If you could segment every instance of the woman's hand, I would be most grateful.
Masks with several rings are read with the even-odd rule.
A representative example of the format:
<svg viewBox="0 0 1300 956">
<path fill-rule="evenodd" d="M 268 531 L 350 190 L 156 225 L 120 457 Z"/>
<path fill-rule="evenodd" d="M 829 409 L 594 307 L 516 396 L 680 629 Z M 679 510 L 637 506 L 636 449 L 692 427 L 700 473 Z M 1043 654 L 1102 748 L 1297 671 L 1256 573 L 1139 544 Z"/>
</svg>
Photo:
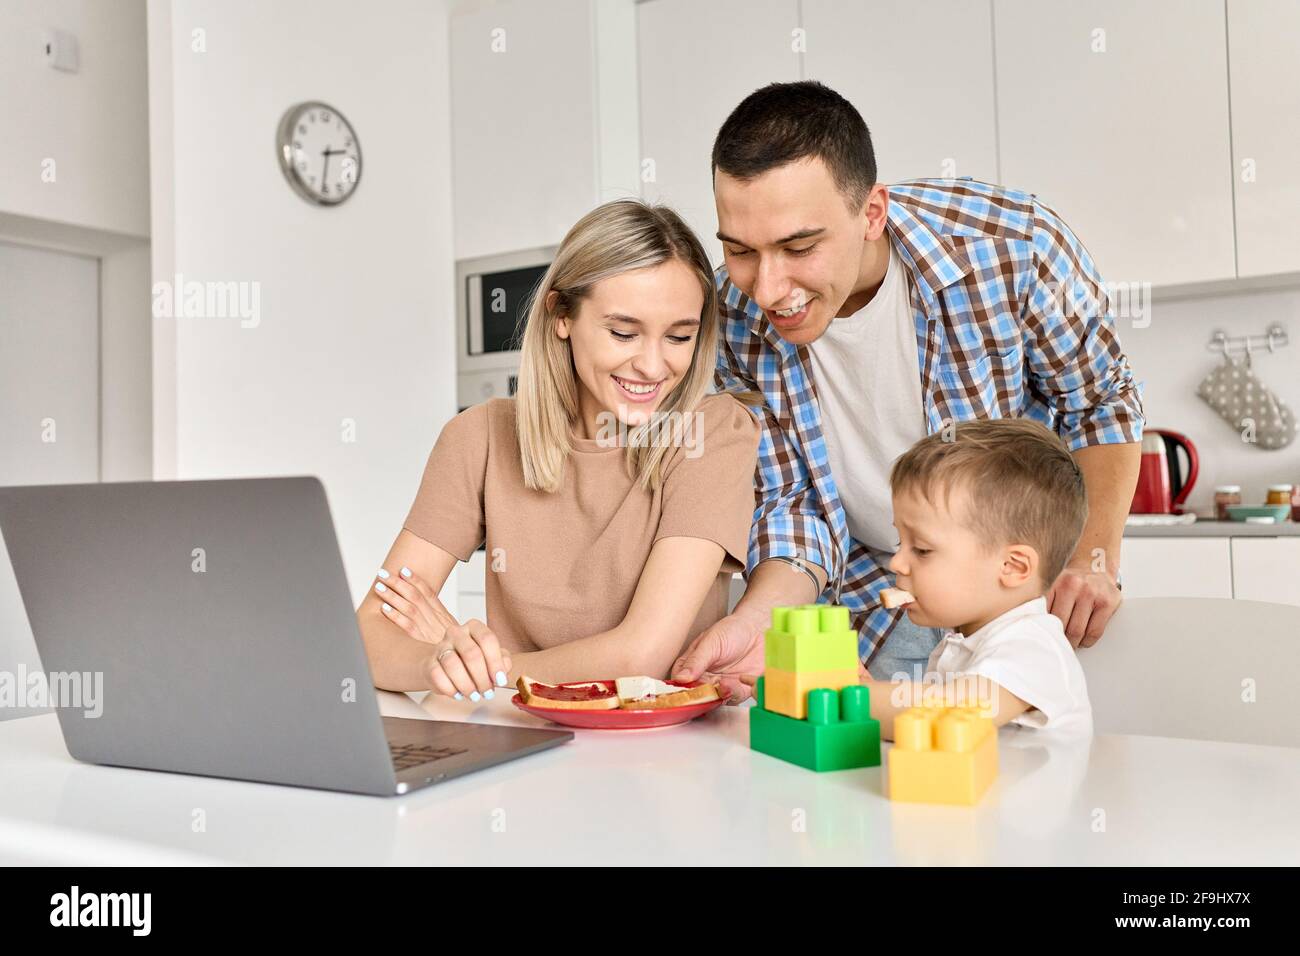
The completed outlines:
<svg viewBox="0 0 1300 956">
<path fill-rule="evenodd" d="M 381 567 L 373 589 L 380 600 L 382 613 L 412 637 L 430 643 L 435 643 L 442 640 L 448 628 L 455 626 L 457 622 L 445 609 L 432 588 L 409 568 L 402 567 L 396 576 Z"/>
<path fill-rule="evenodd" d="M 426 666 L 430 686 L 433 691 L 459 700 L 466 697 L 475 702 L 482 698 L 491 699 L 494 695 L 493 687 L 506 687 L 512 663 L 509 654 L 500 647 L 497 637 L 482 621 L 473 619 L 462 625 L 453 624 L 428 658 Z"/>
</svg>

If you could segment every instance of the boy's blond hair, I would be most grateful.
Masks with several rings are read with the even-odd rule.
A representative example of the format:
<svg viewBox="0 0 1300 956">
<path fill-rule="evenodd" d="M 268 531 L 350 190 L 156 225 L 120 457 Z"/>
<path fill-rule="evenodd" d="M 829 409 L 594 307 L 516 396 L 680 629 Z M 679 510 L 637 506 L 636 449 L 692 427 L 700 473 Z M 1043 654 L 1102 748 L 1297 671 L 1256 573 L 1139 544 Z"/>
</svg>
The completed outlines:
<svg viewBox="0 0 1300 956">
<path fill-rule="evenodd" d="M 1042 424 L 1028 419 L 983 419 L 956 423 L 917 442 L 894 462 L 889 479 L 893 495 L 915 491 L 931 503 L 941 493 L 946 507 L 953 488 L 963 488 L 970 498 L 964 523 L 991 547 L 1014 542 L 1032 545 L 1040 556 L 1040 577 L 1047 590 L 1073 555 L 1088 514 L 1083 475 L 1062 441 Z"/>
</svg>

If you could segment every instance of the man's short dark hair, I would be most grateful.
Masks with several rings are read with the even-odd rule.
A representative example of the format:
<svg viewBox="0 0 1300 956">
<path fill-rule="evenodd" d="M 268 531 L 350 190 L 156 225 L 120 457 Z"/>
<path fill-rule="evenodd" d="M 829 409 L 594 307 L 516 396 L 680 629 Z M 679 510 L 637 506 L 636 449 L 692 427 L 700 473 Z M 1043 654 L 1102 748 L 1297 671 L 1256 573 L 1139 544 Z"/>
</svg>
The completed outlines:
<svg viewBox="0 0 1300 956">
<path fill-rule="evenodd" d="M 721 171 L 745 182 L 771 169 L 814 156 L 821 158 L 853 212 L 860 209 L 876 180 L 877 168 L 869 130 L 860 113 L 849 101 L 816 80 L 770 84 L 751 93 L 730 114 L 719 131 L 713 147 L 711 173 Z"/>
</svg>

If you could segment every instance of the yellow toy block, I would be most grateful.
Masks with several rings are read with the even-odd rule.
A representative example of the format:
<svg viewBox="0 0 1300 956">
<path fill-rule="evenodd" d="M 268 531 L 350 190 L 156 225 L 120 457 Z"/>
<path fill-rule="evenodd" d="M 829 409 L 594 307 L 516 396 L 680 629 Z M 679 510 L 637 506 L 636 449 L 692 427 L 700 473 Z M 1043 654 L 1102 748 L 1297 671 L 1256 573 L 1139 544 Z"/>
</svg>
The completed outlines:
<svg viewBox="0 0 1300 956">
<path fill-rule="evenodd" d="M 791 671 L 769 668 L 764 671 L 766 691 L 766 709 L 801 721 L 808 716 L 807 698 L 811 690 L 824 688 L 836 691 L 859 683 L 857 667 L 830 670 L 810 671 Z"/>
<path fill-rule="evenodd" d="M 894 744 L 889 754 L 889 797 L 897 801 L 969 805 L 977 803 L 997 776 L 997 730 L 992 719 L 977 707 L 911 707 L 894 719 Z"/>
</svg>

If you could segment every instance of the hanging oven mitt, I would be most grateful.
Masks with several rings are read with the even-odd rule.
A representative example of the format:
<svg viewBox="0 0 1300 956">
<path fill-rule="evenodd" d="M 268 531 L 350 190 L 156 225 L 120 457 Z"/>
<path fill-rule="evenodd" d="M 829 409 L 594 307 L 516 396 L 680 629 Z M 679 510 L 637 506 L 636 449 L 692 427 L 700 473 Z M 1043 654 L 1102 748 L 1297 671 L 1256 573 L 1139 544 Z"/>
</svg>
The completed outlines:
<svg viewBox="0 0 1300 956">
<path fill-rule="evenodd" d="M 1297 425 L 1293 411 L 1256 377 L 1248 362 L 1243 365 L 1229 357 L 1225 363 L 1214 370 L 1198 385 L 1197 394 L 1240 434 L 1252 423 L 1257 445 L 1264 449 L 1283 449 L 1293 442 L 1297 433 Z"/>
</svg>

